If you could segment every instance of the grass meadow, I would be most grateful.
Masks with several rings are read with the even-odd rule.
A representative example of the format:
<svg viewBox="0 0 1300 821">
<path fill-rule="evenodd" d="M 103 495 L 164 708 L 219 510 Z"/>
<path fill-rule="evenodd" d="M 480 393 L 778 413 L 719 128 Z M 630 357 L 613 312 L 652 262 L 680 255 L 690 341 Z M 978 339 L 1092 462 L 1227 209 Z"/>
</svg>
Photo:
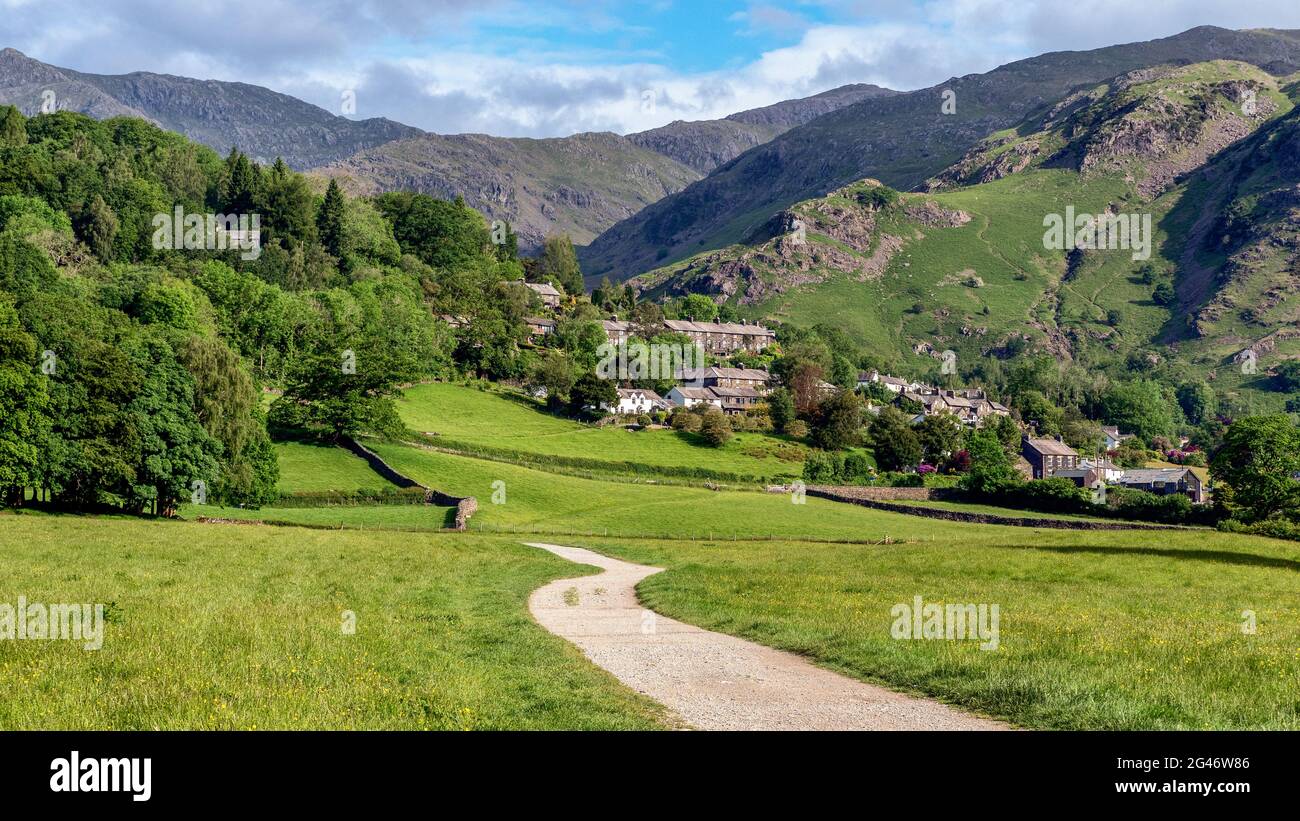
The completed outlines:
<svg viewBox="0 0 1300 821">
<path fill-rule="evenodd" d="M 661 710 L 586 661 L 575 648 L 536 625 L 525 608 L 529 593 L 552 579 L 583 574 L 583 569 L 513 540 L 445 534 L 399 535 L 63 516 L 0 514 L 0 537 L 7 560 L 0 566 L 0 602 L 112 603 L 102 649 L 92 652 L 71 641 L 0 641 L 1 729 L 229 729 L 646 729 L 661 726 Z M 345 610 L 356 614 L 355 634 L 343 633 Z"/>
<path fill-rule="evenodd" d="M 447 440 L 449 449 L 464 444 L 508 449 L 527 454 L 638 463 L 653 468 L 700 468 L 755 477 L 798 476 L 802 473 L 804 445 L 761 433 L 738 433 L 722 448 L 713 448 L 697 435 L 661 429 L 633 432 L 617 426 L 597 427 L 550 415 L 537 403 L 521 395 L 497 390 L 487 391 L 458 384 L 434 383 L 412 387 L 397 404 L 403 422 L 415 432 L 434 433 Z"/>
<path fill-rule="evenodd" d="M 839 545 L 798 542 L 640 542 L 610 539 L 580 539 L 580 545 L 624 559 L 668 568 L 639 585 L 646 605 L 674 618 L 808 656 L 824 667 L 1033 728 L 1108 730 L 1203 729 L 1300 729 L 1300 553 L 1289 543 L 1221 534 L 1051 531 L 969 526 L 944 533 L 916 533 L 921 541 L 894 545 Z M 1000 645 L 996 651 L 981 651 L 978 641 L 912 641 L 891 639 L 892 607 L 919 596 L 927 603 L 998 604 Z M 1255 634 L 1243 632 L 1246 610 L 1255 612 Z"/>
<path fill-rule="evenodd" d="M 261 518 L 312 527 L 265 527 L 20 513 L 0 513 L 0 601 L 99 602 L 111 604 L 104 648 L 93 652 L 71 642 L 0 642 L 0 673 L 10 688 L 0 706 L 0 729 L 638 729 L 668 726 L 663 712 L 586 661 L 575 648 L 537 627 L 526 610 L 527 595 L 552 579 L 590 572 L 520 543 L 541 537 L 668 569 L 639 587 L 647 606 L 684 621 L 799 653 L 830 669 L 1036 729 L 1300 729 L 1300 553 L 1292 543 L 1205 530 L 1075 531 L 953 523 L 809 498 L 799 506 L 787 495 L 571 476 L 391 443 L 374 448 L 399 470 L 446 493 L 477 496 L 481 505 L 468 534 L 444 533 L 450 510 L 416 505 L 281 507 L 255 511 L 186 506 L 183 517 Z M 891 608 L 919 596 L 927 603 L 998 605 L 1000 649 L 983 652 L 974 641 L 899 641 L 890 637 Z M 342 450 L 283 444 L 286 489 L 373 487 L 363 462 Z M 356 615 L 355 635 L 341 629 L 348 611 Z M 1255 614 L 1256 633 L 1243 631 L 1246 610 Z"/>
</svg>

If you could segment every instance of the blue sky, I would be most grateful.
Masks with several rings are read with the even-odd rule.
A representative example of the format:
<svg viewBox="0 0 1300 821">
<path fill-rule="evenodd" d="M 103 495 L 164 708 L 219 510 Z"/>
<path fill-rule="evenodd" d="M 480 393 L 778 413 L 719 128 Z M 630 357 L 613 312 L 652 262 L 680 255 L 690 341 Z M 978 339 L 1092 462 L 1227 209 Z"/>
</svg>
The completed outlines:
<svg viewBox="0 0 1300 821">
<path fill-rule="evenodd" d="M 257 0 L 256 4 L 184 3 L 167 0 L 0 0 L 0 43 L 56 65 L 102 74 L 144 70 L 264 85 L 351 117 L 384 116 L 439 133 L 481 132 L 506 136 L 559 136 L 582 131 L 634 132 L 681 119 L 709 119 L 851 83 L 870 83 L 903 90 L 922 88 L 1051 50 L 1090 48 L 1171 35 L 1196 26 L 1300 28 L 1300 4 L 1293 0 L 1035 0 L 476 0 Z M 355 114 L 340 107 L 344 99 L 355 99 Z"/>
</svg>

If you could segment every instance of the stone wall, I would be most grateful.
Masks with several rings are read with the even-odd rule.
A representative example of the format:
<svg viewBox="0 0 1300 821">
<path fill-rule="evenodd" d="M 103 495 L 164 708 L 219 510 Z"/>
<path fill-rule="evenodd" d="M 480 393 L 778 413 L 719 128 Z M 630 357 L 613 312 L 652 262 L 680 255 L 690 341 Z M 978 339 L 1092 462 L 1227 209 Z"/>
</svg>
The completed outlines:
<svg viewBox="0 0 1300 821">
<path fill-rule="evenodd" d="M 380 456 L 350 437 L 343 437 L 339 445 L 367 461 L 374 471 L 392 483 L 403 488 L 419 488 L 425 490 L 425 504 L 456 508 L 456 512 L 454 529 L 460 531 L 467 529 L 469 519 L 478 509 L 476 497 L 455 497 L 427 487 L 404 475 L 385 462 Z"/>
</svg>

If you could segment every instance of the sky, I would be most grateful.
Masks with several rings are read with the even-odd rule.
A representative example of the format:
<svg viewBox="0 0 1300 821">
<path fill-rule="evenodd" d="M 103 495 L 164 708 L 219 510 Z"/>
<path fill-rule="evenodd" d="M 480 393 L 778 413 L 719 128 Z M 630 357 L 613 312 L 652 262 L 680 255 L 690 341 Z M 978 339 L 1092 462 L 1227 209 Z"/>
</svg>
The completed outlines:
<svg viewBox="0 0 1300 821">
<path fill-rule="evenodd" d="M 868 83 L 910 91 L 1049 51 L 1089 48 L 1168 36 L 1198 25 L 1300 29 L 1300 2 L 1293 0 L 848 0 L 260 0 L 254 3 L 179 3 L 174 0 L 0 0 L 0 47 L 9 46 L 49 63 L 91 73 L 157 72 L 262 85 L 353 118 L 384 116 L 431 132 L 544 137 L 591 131 L 635 132 L 680 120 L 710 119 L 852 83 Z"/>
</svg>

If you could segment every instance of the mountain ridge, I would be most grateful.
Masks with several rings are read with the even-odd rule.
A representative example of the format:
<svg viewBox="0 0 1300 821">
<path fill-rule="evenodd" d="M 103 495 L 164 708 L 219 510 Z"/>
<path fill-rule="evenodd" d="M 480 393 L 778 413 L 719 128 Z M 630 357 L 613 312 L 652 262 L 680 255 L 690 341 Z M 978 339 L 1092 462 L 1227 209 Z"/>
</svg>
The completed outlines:
<svg viewBox="0 0 1300 821">
<path fill-rule="evenodd" d="M 1216 59 L 1241 59 L 1276 75 L 1300 70 L 1300 33 L 1278 29 L 1237 31 L 1203 26 L 1167 38 L 1074 52 L 1054 52 L 1010 63 L 982 74 L 969 74 L 926 89 L 861 101 L 823 115 L 735 158 L 696 183 L 610 228 L 579 253 L 590 283 L 607 276 L 621 281 L 673 260 L 738 241 L 781 209 L 804 199 L 820 196 L 859 179 L 877 178 L 900 190 L 910 190 L 959 159 L 976 142 L 1063 98 L 1072 90 L 1134 70 L 1167 63 L 1186 64 Z M 955 113 L 943 113 L 944 91 L 954 92 Z"/>
</svg>

